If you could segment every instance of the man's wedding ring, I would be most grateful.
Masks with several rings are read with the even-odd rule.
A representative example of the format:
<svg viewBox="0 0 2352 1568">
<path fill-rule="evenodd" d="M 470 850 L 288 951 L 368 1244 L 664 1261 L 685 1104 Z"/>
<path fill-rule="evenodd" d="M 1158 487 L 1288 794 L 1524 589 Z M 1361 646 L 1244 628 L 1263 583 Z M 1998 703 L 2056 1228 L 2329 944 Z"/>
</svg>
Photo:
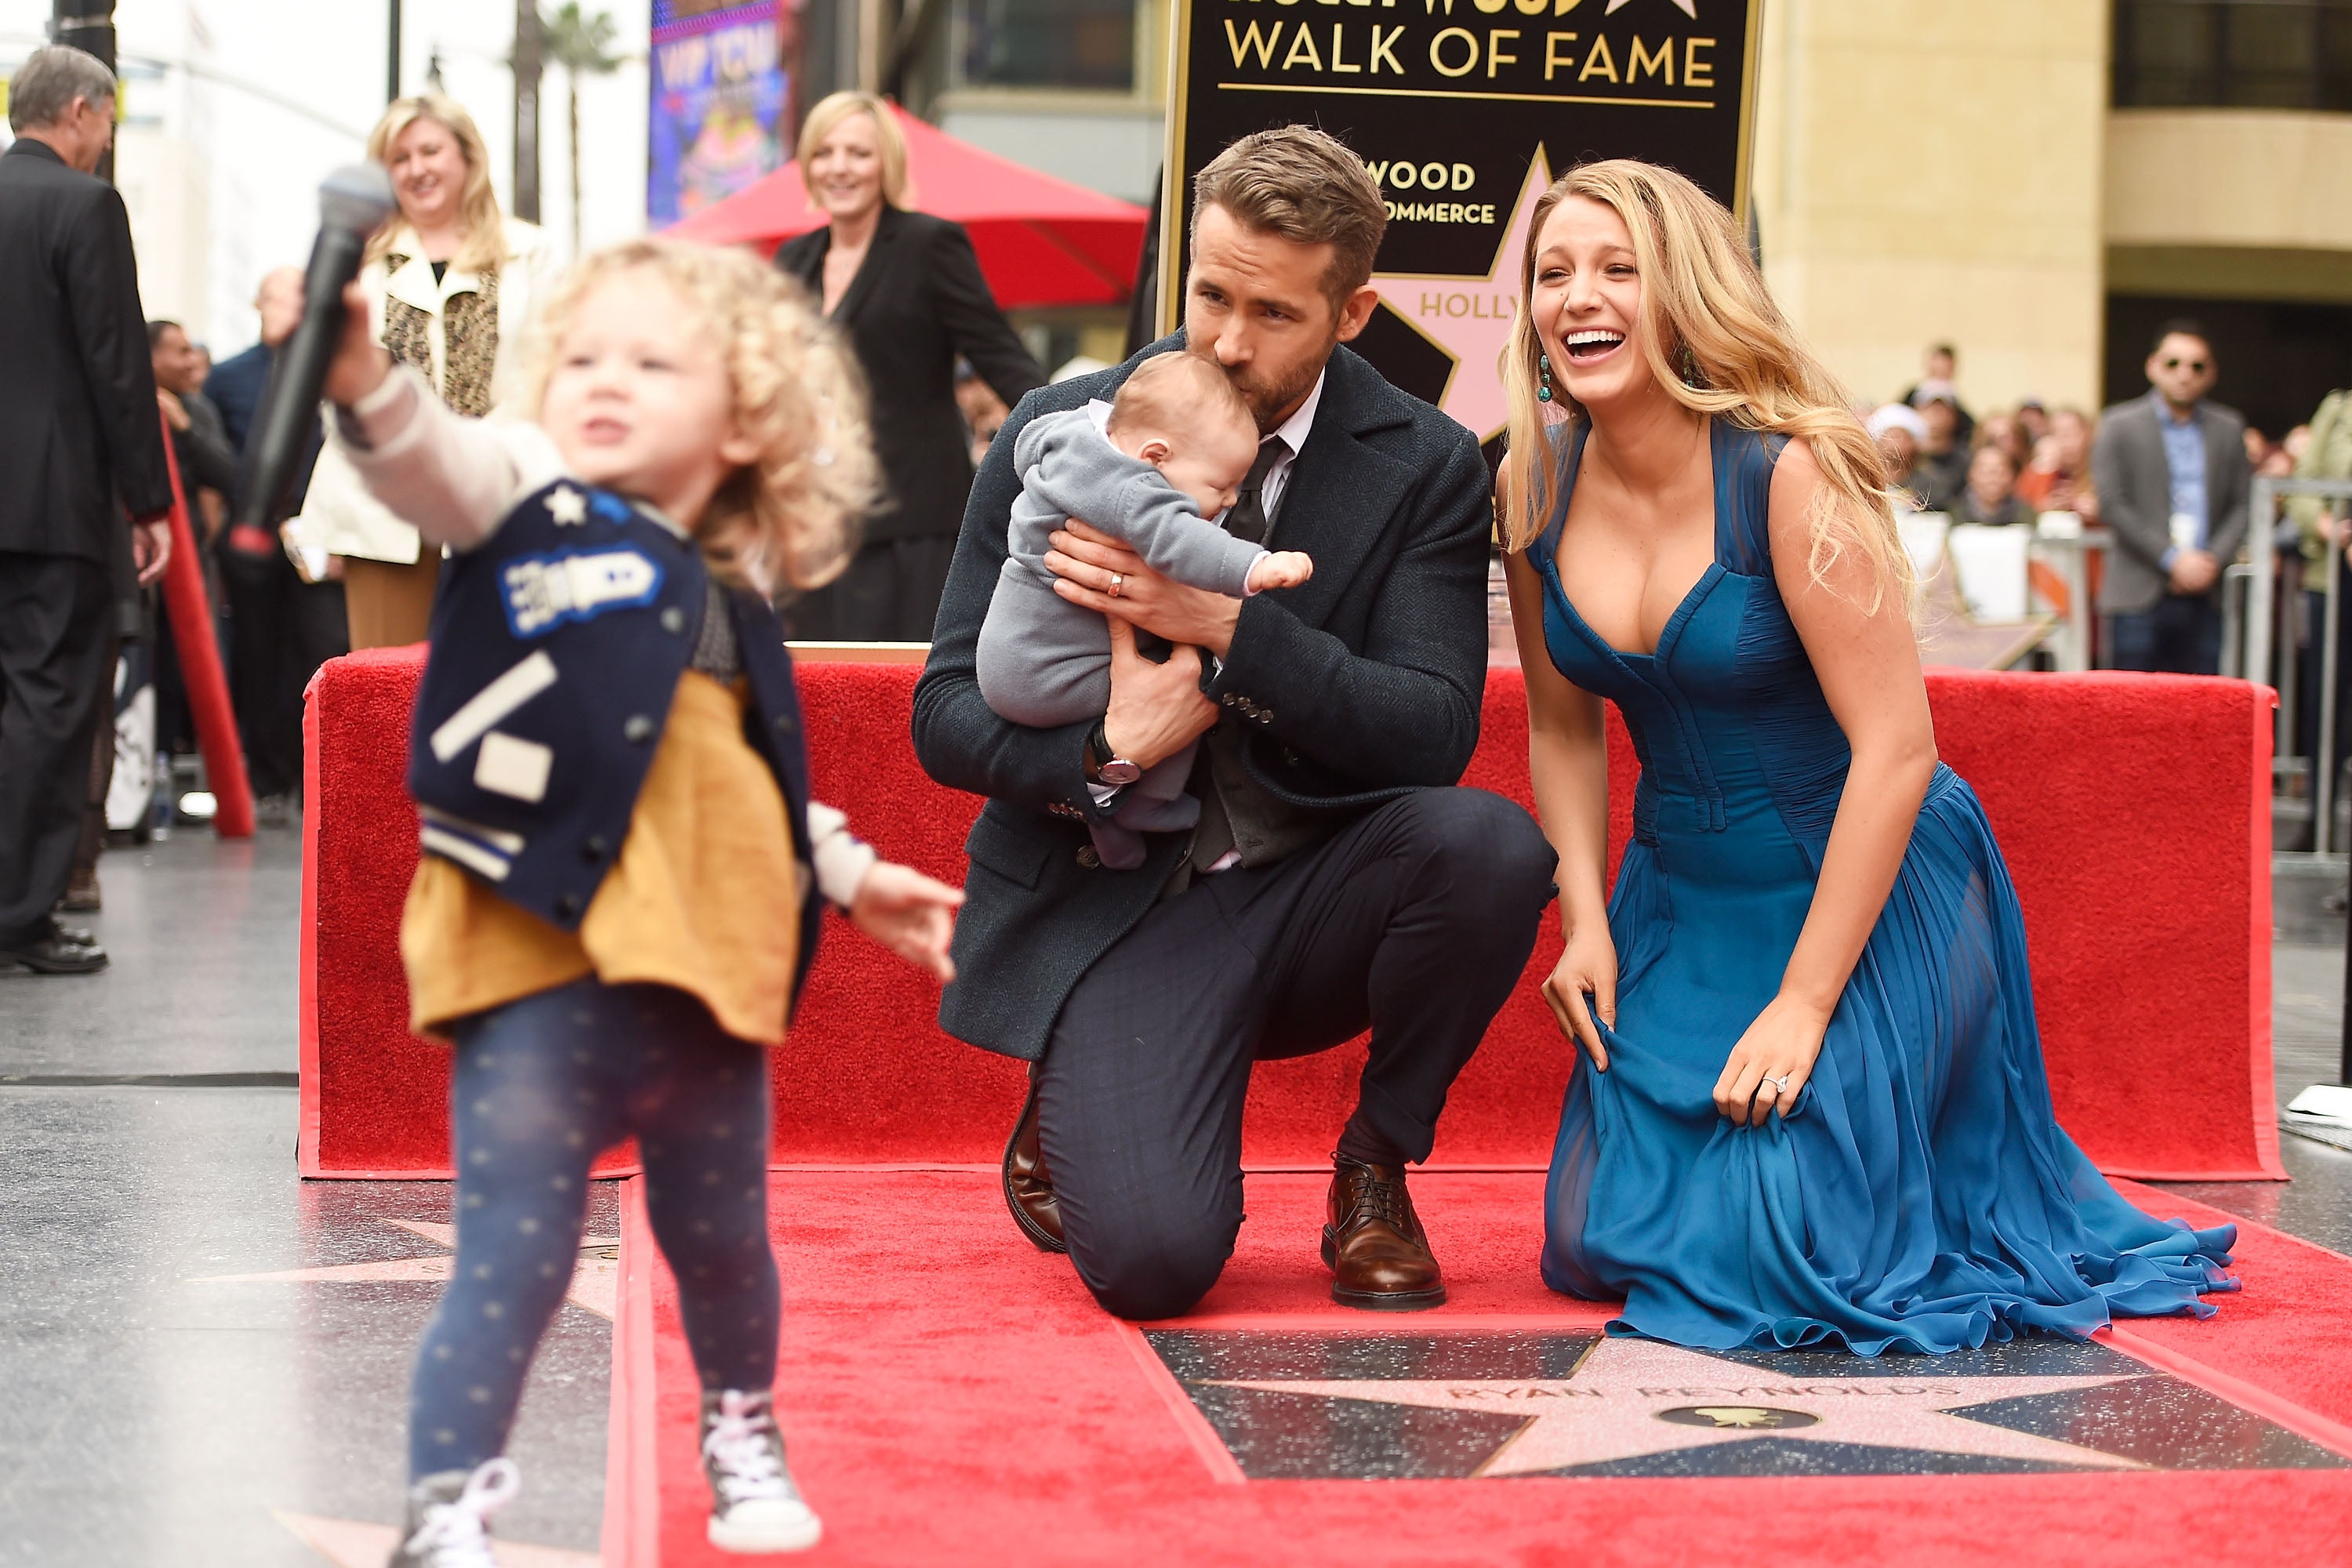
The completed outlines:
<svg viewBox="0 0 2352 1568">
<path fill-rule="evenodd" d="M 1777 1094 L 1786 1094 L 1788 1090 L 1790 1075 L 1782 1075 L 1778 1077 L 1767 1077 L 1762 1079 L 1763 1083 L 1771 1087 Z"/>
<path fill-rule="evenodd" d="M 1108 596 L 1116 598 L 1122 596 L 1123 584 L 1123 575 L 1113 572 L 1109 576 L 1107 592 Z"/>
</svg>

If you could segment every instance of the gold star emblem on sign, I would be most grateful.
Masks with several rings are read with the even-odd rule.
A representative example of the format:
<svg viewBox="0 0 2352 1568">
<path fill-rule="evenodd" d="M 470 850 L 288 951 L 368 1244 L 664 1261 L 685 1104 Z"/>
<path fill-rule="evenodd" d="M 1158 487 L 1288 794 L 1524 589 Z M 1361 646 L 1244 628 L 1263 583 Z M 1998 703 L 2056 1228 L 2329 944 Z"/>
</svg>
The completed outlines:
<svg viewBox="0 0 2352 1568">
<path fill-rule="evenodd" d="M 2084 1469 L 2137 1470 L 2147 1465 L 2095 1448 L 1970 1419 L 1959 1411 L 1993 1402 L 2106 1386 L 2138 1374 L 1958 1376 L 1927 1367 L 1909 1375 L 1805 1378 L 1650 1341 L 1604 1337 L 1595 1342 L 1567 1377 L 1557 1379 L 1306 1380 L 1204 1380 L 1203 1385 L 1434 1409 L 1520 1415 L 1525 1421 L 1473 1473 L 1483 1478 L 1540 1474 L 1764 1437 L 2030 1461 Z"/>
<path fill-rule="evenodd" d="M 1498 364 L 1514 326 L 1520 292 L 1520 264 L 1534 205 L 1552 180 L 1544 149 L 1539 146 L 1533 154 L 1488 269 L 1484 277 L 1376 273 L 1370 281 L 1391 310 L 1454 362 L 1437 405 L 1484 442 L 1501 433 L 1508 413 Z"/>
</svg>

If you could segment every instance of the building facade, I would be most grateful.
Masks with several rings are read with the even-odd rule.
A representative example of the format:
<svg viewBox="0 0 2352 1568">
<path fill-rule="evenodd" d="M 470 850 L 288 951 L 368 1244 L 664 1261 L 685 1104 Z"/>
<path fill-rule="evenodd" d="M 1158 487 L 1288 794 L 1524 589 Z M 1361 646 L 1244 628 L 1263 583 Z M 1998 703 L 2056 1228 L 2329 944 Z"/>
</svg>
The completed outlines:
<svg viewBox="0 0 2352 1568">
<path fill-rule="evenodd" d="M 1917 0 L 1767 0 L 1752 189 L 1768 276 L 1784 305 L 1860 399 L 1892 397 L 1918 380 L 1926 345 L 1956 343 L 1962 395 L 1975 407 L 2005 407 L 2029 396 L 2086 408 L 2137 393 L 2149 330 L 2172 315 L 2199 316 L 2217 339 L 2224 397 L 2276 436 L 2352 374 L 2352 205 L 2337 194 L 2352 188 L 2352 0 L 1978 0 L 1967 6 Z M 1149 201 L 1160 163 L 1165 110 L 1168 0 L 933 0 L 927 15 L 887 15 L 878 36 L 917 40 L 902 88 L 909 104 L 958 136 L 1036 168 L 1129 200 Z"/>
</svg>

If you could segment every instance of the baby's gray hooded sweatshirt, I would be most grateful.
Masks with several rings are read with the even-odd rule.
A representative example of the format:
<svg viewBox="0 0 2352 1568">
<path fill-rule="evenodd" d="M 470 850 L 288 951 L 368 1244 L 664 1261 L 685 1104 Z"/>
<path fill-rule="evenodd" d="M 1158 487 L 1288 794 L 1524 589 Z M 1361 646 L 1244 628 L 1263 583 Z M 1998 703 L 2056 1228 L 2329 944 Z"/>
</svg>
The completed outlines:
<svg viewBox="0 0 2352 1568">
<path fill-rule="evenodd" d="M 977 674 L 983 696 L 994 711 L 1013 722 L 1049 728 L 1100 716 L 1108 703 L 1109 640 L 1103 616 L 1063 600 L 1053 591 L 1054 575 L 1043 564 L 1051 535 L 1067 519 L 1077 519 L 1125 542 L 1158 572 L 1186 585 L 1236 597 L 1244 596 L 1249 572 L 1265 549 L 1227 533 L 1149 463 L 1118 451 L 1103 430 L 1103 405 L 1038 416 L 1022 430 L 1013 451 L 1024 489 L 1011 509 L 1006 560 L 976 647 Z"/>
</svg>

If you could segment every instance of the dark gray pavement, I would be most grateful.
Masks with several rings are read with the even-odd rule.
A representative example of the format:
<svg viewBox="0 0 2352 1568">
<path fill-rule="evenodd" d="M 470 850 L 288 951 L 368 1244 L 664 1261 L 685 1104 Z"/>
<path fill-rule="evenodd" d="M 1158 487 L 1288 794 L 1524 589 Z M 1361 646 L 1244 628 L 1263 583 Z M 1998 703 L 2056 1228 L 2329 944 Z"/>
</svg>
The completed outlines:
<svg viewBox="0 0 2352 1568">
<path fill-rule="evenodd" d="M 0 1565 L 45 1568 L 153 1563 L 318 1568 L 325 1560 L 276 1517 L 279 1512 L 392 1525 L 401 1517 L 409 1360 L 441 1288 L 436 1279 L 222 1281 L 215 1277 L 320 1269 L 432 1260 L 448 1248 L 389 1221 L 449 1222 L 446 1184 L 300 1183 L 295 1173 L 295 966 L 299 873 L 297 835 L 272 831 L 246 846 L 184 830 L 164 845 L 110 852 L 101 867 L 107 910 L 90 920 L 115 959 L 101 976 L 57 979 L 0 970 L 0 1142 L 9 1174 L 9 1203 L 0 1210 Z M 600 1529 L 612 1327 L 594 1312 L 566 1304 L 536 1363 L 511 1451 L 524 1471 L 524 1493 L 499 1521 L 503 1539 L 593 1553 Z M 589 1232 L 616 1234 L 612 1185 L 598 1184 Z"/>
<path fill-rule="evenodd" d="M 440 1288 L 428 1274 L 450 1206 L 443 1184 L 300 1183 L 294 1168 L 299 837 L 283 831 L 238 846 L 184 830 L 164 845 L 110 853 L 101 868 L 108 909 L 92 920 L 116 961 L 100 977 L 52 979 L 0 970 L 0 1135 L 11 1191 L 0 1215 L 0 1566 L 159 1563 L 314 1568 L 324 1561 L 277 1518 L 279 1513 L 389 1524 L 399 1518 L 407 1361 Z M 500 1522 L 504 1539 L 587 1553 L 597 1546 L 609 1384 L 610 1322 L 567 1304 L 537 1363 L 513 1447 L 526 1489 Z M 2279 1098 L 2335 1075 L 2343 923 L 2308 900 L 2283 912 L 2275 962 Z M 2182 1185 L 2183 1194 L 2352 1253 L 2352 1154 L 2284 1137 L 2293 1184 Z M 371 1279 L 226 1280 L 217 1277 L 362 1267 Z M 610 1185 L 599 1190 L 590 1233 L 614 1234 Z"/>
</svg>

